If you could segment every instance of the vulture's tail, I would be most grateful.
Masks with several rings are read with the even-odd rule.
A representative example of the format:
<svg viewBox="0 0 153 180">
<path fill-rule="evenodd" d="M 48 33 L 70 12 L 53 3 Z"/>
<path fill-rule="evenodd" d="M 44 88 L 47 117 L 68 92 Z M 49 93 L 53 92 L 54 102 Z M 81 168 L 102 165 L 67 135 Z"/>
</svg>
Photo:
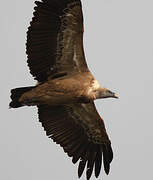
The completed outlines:
<svg viewBox="0 0 153 180">
<path fill-rule="evenodd" d="M 32 90 L 32 89 L 36 87 L 34 86 L 30 86 L 32 87 L 26 87 L 16 88 L 11 90 L 11 100 L 12 100 L 9 105 L 10 108 L 17 108 L 22 106 L 24 105 L 19 102 L 19 97 L 20 99 L 21 95 L 28 91 Z"/>
</svg>

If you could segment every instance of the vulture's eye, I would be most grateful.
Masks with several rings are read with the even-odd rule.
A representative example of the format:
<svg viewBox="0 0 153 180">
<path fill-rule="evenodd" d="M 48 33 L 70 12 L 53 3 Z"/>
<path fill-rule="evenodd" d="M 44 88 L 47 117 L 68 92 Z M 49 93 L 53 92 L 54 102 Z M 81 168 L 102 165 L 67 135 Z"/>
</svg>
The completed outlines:
<svg viewBox="0 0 153 180">
<path fill-rule="evenodd" d="M 107 92 L 111 94 L 112 93 L 109 89 Z"/>
</svg>

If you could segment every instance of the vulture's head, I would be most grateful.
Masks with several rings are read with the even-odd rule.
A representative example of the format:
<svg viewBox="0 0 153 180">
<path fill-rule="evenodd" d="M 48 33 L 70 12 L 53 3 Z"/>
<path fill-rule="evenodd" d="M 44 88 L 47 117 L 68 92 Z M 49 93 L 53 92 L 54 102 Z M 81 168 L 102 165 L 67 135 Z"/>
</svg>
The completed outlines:
<svg viewBox="0 0 153 180">
<path fill-rule="evenodd" d="M 104 88 L 100 87 L 96 92 L 96 99 L 105 98 L 119 98 L 119 96 L 115 93 L 106 88 Z"/>
</svg>

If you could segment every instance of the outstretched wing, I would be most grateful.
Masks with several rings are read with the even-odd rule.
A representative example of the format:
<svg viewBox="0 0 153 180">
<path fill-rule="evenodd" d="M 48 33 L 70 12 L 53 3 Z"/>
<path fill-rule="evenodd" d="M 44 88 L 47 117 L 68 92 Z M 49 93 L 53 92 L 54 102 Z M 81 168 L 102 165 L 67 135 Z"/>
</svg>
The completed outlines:
<svg viewBox="0 0 153 180">
<path fill-rule="evenodd" d="M 80 104 L 64 106 L 54 106 L 42 105 L 38 107 L 39 118 L 45 130 L 48 137 L 53 139 L 53 141 L 62 146 L 64 150 L 68 155 L 68 156 L 72 157 L 72 162 L 75 163 L 80 159 L 78 170 L 78 175 L 80 178 L 87 164 L 86 172 L 87 180 L 89 180 L 92 174 L 94 167 L 95 176 L 98 177 L 100 173 L 102 161 L 102 156 L 103 158 L 104 169 L 107 175 L 110 168 L 110 164 L 113 158 L 113 154 L 110 141 L 106 132 L 103 120 L 100 117 L 96 110 L 94 103 L 88 104 Z"/>
<path fill-rule="evenodd" d="M 49 78 L 51 78 L 57 75 L 64 75 L 69 73 L 86 71 L 88 70 L 87 65 L 85 59 L 83 47 L 83 20 L 82 9 L 80 0 L 42 0 L 42 2 L 35 1 L 36 5 L 35 9 L 34 16 L 32 20 L 31 25 L 28 29 L 27 36 L 27 49 L 28 65 L 30 69 L 31 74 L 40 82 L 46 81 Z"/>
</svg>

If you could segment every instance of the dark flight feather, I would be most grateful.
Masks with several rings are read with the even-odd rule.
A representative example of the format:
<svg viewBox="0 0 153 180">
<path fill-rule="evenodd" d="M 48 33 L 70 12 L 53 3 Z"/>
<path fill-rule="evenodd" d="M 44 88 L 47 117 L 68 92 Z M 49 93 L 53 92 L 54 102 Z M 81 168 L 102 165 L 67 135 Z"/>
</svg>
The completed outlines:
<svg viewBox="0 0 153 180">
<path fill-rule="evenodd" d="M 110 165 L 111 160 L 112 162 L 113 156 L 113 155 L 111 147 L 108 145 L 103 145 L 103 157 L 104 169 L 107 175 L 108 173 L 109 175 Z"/>
<path fill-rule="evenodd" d="M 100 146 L 96 148 L 98 149 L 97 152 L 95 162 L 95 176 L 97 179 L 99 175 L 101 170 L 102 160 L 102 156 L 101 147 Z"/>
<path fill-rule="evenodd" d="M 78 172 L 78 177 L 80 178 L 81 177 L 86 165 L 86 160 L 81 159 L 79 163 Z"/>
<path fill-rule="evenodd" d="M 92 147 L 89 153 L 87 167 L 86 174 L 87 180 L 90 179 L 90 178 L 92 174 L 94 165 L 95 159 L 97 152 L 97 145 L 96 145 L 92 146 Z"/>
</svg>

